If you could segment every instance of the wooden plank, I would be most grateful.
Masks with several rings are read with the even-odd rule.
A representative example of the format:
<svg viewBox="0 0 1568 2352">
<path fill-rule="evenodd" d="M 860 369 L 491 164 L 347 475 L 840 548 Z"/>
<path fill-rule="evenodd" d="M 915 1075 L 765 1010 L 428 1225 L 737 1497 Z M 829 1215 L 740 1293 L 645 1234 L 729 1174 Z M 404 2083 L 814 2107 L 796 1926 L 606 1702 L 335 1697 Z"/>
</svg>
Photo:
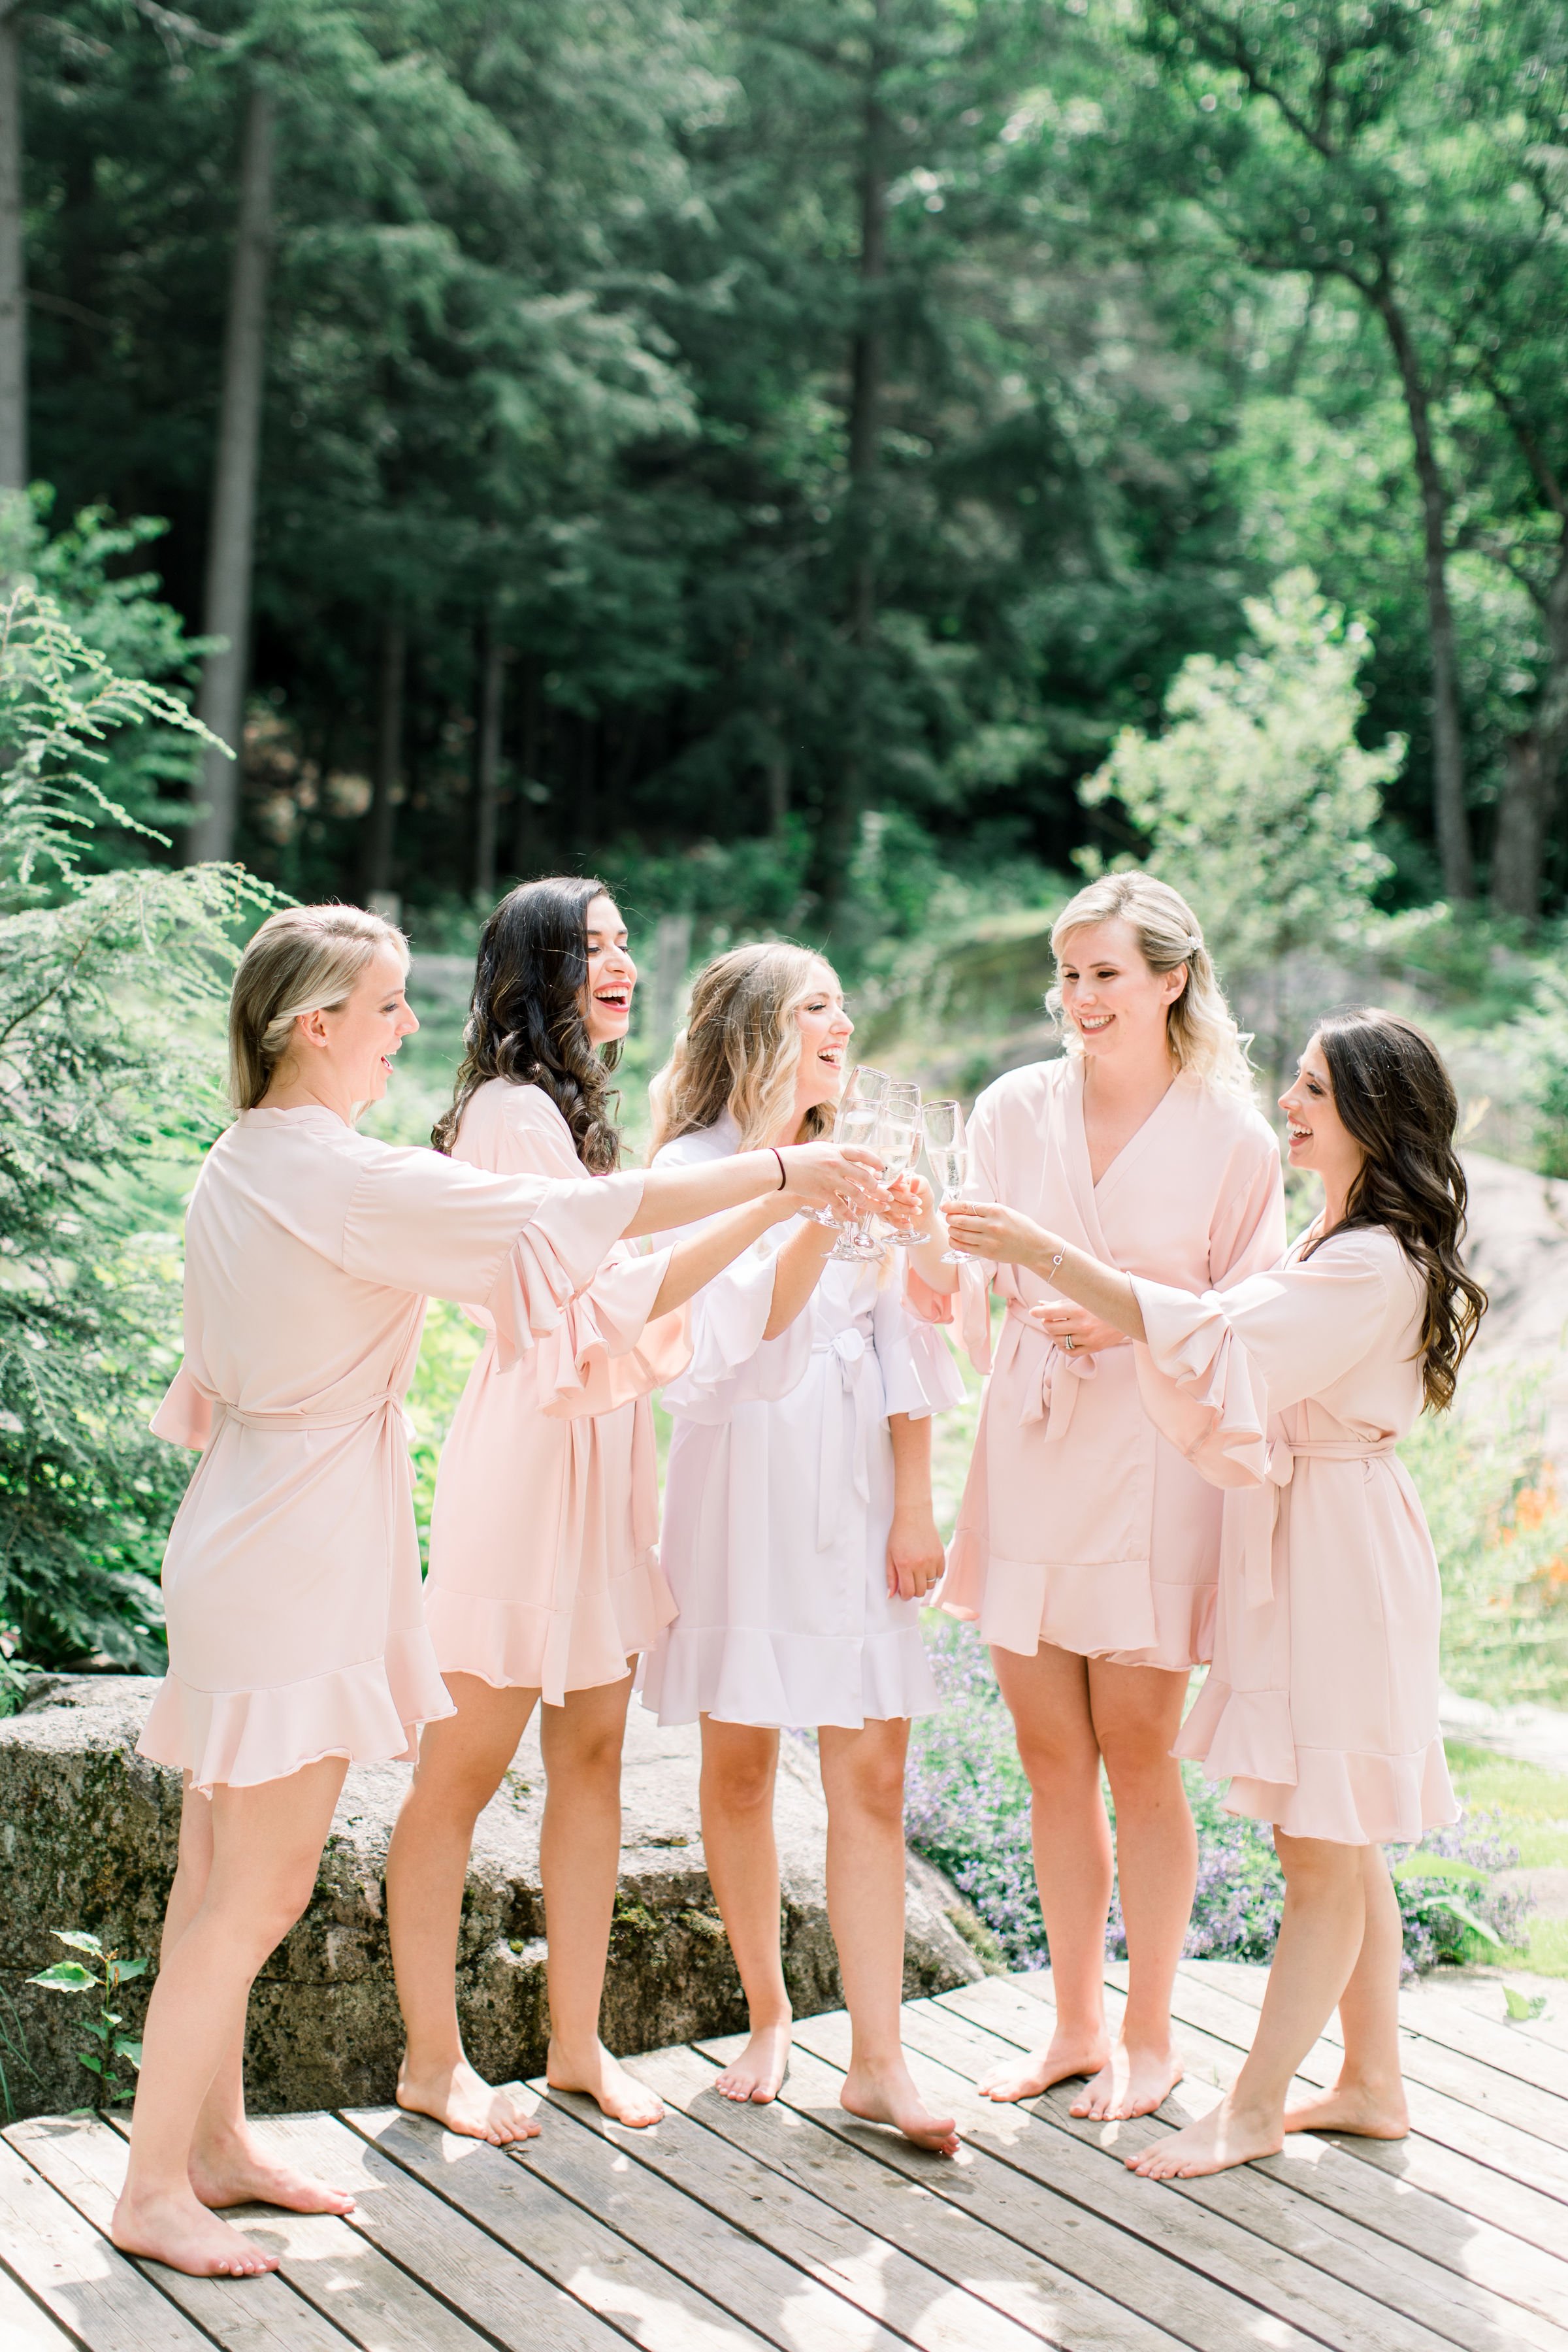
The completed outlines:
<svg viewBox="0 0 1568 2352">
<path fill-rule="evenodd" d="M 1456 2342 L 1482 2352 L 1512 2343 L 1540 2347 L 1542 2352 L 1568 2352 L 1568 2265 L 1482 2222 L 1461 2218 L 1437 2200 L 1356 2164 L 1325 2139 L 1306 2136 L 1290 2138 L 1281 2155 L 1207 2180 L 1173 2183 L 1179 2189 Z M 944 1997 L 941 2003 L 989 2032 L 996 2059 L 1033 2040 L 1040 2006 L 1002 1979 L 992 1979 Z M 1093 2140 L 1102 2127 L 1065 2114 L 1073 2088 L 1066 2087 L 1049 2101 L 1061 2126 Z M 1189 2093 L 1189 2106 L 1207 2106 L 1219 2092 Z M 1151 2117 L 1151 2139 L 1170 2128 Z"/>
<path fill-rule="evenodd" d="M 624 2341 L 592 2313 L 418 2181 L 340 2117 L 319 2115 L 269 2119 L 268 2129 L 279 2135 L 293 2158 L 351 2189 L 357 2202 L 349 2225 L 397 2275 L 412 2274 L 437 2310 L 448 2305 L 461 2318 L 447 2318 L 469 2346 L 484 2340 L 531 2352 L 607 2352 Z"/>
<path fill-rule="evenodd" d="M 1144 2143 L 1148 2123 L 1098 2125 L 1093 2145 L 1061 2128 L 1047 2102 L 1037 2112 L 984 2100 L 973 2088 L 973 2074 L 994 2063 L 996 2045 L 977 2029 L 934 2003 L 914 2002 L 903 2009 L 904 2046 L 951 2070 L 952 2083 L 941 2092 L 944 2107 L 956 2104 L 966 2137 L 1112 2221 L 1125 2231 L 1176 2255 L 1236 2294 L 1248 2296 L 1285 2322 L 1349 2352 L 1436 2352 L 1444 2338 L 1216 2212 L 1126 2170 L 1121 2150 Z M 834 2020 L 811 2020 L 800 2031 L 817 2054 L 847 2063 L 847 2019 L 836 2032 Z"/>
<path fill-rule="evenodd" d="M 6 2266 L 86 2352 L 211 2352 L 211 2341 L 132 2263 L 121 2254 L 13 2147 L 0 2143 L 0 2243 L 5 2244 Z"/>
<path fill-rule="evenodd" d="M 1292 2135 L 1280 2157 L 1263 2160 L 1260 2171 L 1290 2166 L 1289 2185 L 1421 2253 L 1564 2324 L 1561 2297 L 1567 2245 L 1563 2210 L 1555 2200 L 1415 2131 L 1402 2143 L 1373 2142 L 1348 2136 Z M 968 2011 L 972 1993 L 986 2006 L 994 2031 L 1005 2005 L 1019 2004 L 1014 2039 L 1033 2047 L 1040 2036 L 1038 2000 L 1016 1979 L 991 1979 L 982 1988 L 963 1988 L 940 1998 L 942 2005 Z M 1215 2084 L 1226 2087 L 1239 2070 L 1244 2051 L 1184 2022 L 1180 2035 L 1188 2063 Z M 1456 2227 L 1452 2207 L 1466 2217 L 1466 2228 Z M 1465 2125 L 1473 2120 L 1470 2110 L 1455 2109 Z M 1313 2150 L 1331 2160 L 1305 2162 Z"/>
<path fill-rule="evenodd" d="M 1241 2347 L 1268 2347 L 1269 2352 L 1305 2352 L 1322 2339 L 1280 2321 L 1253 2298 L 1216 2284 L 1189 2262 L 1125 2233 L 1092 2206 L 1056 2193 L 1046 2184 L 973 2145 L 964 2145 L 954 2160 L 933 2160 L 890 2133 L 856 2123 L 837 2104 L 844 2066 L 817 2059 L 810 2042 L 822 2020 L 798 2024 L 796 2052 L 780 2097 L 822 2126 L 1027 2249 L 1048 2247 L 1052 2262 L 1123 2306 L 1142 2315 L 1198 2352 L 1237 2352 Z M 914 2054 L 910 2069 L 928 2097 L 947 2102 L 965 2088 L 950 2072 Z M 722 2063 L 742 2046 L 738 2037 L 700 2045 Z"/>
<path fill-rule="evenodd" d="M 1452 1976 L 1446 1971 L 1432 1971 L 1400 1994 L 1401 2021 L 1415 2031 L 1422 2031 L 1421 2011 L 1434 2004 L 1456 2016 L 1480 2015 L 1526 2043 L 1542 2042 L 1559 2053 L 1568 2053 L 1568 2022 L 1561 2007 L 1551 2003 L 1545 2012 L 1532 2019 L 1513 2020 L 1507 2017 L 1501 1974 Z M 1568 1997 L 1568 1984 L 1562 1985 L 1559 2000 Z"/>
<path fill-rule="evenodd" d="M 765 2105 L 738 2105 L 712 2090 L 717 2063 L 689 2047 L 678 2046 L 629 2062 L 633 2072 L 663 2099 L 668 2110 L 689 2116 L 719 2142 L 844 2217 L 852 2229 L 847 2249 L 830 2240 L 824 2251 L 847 2277 L 847 2252 L 870 2232 L 877 2249 L 879 2307 L 889 2323 L 918 2345 L 941 2340 L 929 2331 L 942 2316 L 925 2308 L 931 2272 L 1003 2316 L 995 2326 L 983 2325 L 974 2311 L 963 2312 L 965 2352 L 1042 2338 L 1070 2352 L 1173 2352 L 1175 2337 L 1090 2289 L 1041 2255 L 997 2232 L 916 2179 L 908 2179 L 784 2099 Z M 805 2053 L 791 2062 L 795 2094 L 835 2105 L 839 2078 Z"/>
<path fill-rule="evenodd" d="M 526 2262 L 650 2352 L 752 2352 L 766 2340 L 601 2221 L 556 2192 L 524 2165 L 489 2145 L 444 2133 L 433 2122 L 392 2109 L 356 2112 L 343 2118 L 408 2174 Z"/>
<path fill-rule="evenodd" d="M 839 2305 L 823 2322 L 791 2311 L 791 2327 L 819 2342 L 887 2347 L 907 2341 L 936 2352 L 1034 2352 L 1037 2338 L 881 2239 L 868 2226 L 853 2224 L 835 2209 L 673 2108 L 655 2132 L 630 2134 L 607 2124 L 587 2103 L 572 2102 L 572 2112 L 587 2133 L 630 2156 L 639 2171 L 657 2175 L 660 2188 L 685 2215 L 681 2268 L 695 2280 L 727 2261 L 725 2304 L 764 2335 L 776 2335 L 781 2260 L 807 2275 Z M 651 2252 L 670 2240 L 663 2211 L 642 2186 L 622 2191 L 634 2206 L 631 2226 L 609 2202 L 595 2209 Z M 530 2168 L 569 2156 L 573 2179 L 550 2171 L 553 2185 L 574 2196 L 594 2184 L 558 2136 L 529 2153 Z M 744 2231 L 761 2242 L 737 2263 L 722 2240 L 712 2239 L 713 2217 L 728 2215 L 736 2226 L 723 2231 L 727 2240 Z M 768 2259 L 750 2302 L 741 2301 L 729 2282 L 749 2277 L 764 2248 Z M 689 2050 L 673 2054 L 701 2069 L 710 2087 L 714 2069 Z M 710 2231 L 694 2229 L 691 2217 L 700 2210 L 710 2218 Z M 708 2105 L 721 2104 L 709 2087 Z"/>
<path fill-rule="evenodd" d="M 25 2291 L 4 2267 L 0 2265 L 0 2344 L 6 2352 L 68 2352 L 82 2340 L 67 2333 Z"/>
<path fill-rule="evenodd" d="M 347 2337 L 306 2304 L 277 2273 L 248 2278 L 190 2278 L 162 2264 L 139 2264 L 169 2298 L 228 2352 L 345 2352 Z M 106 2240 L 127 2164 L 124 2137 L 104 2121 L 39 2119 L 10 2127 L 5 2137 Z"/>
<path fill-rule="evenodd" d="M 1501 2073 L 1489 2061 L 1428 2038 L 1406 2033 L 1401 2039 L 1402 2065 L 1407 2083 L 1418 2083 L 1503 2121 L 1561 2151 L 1568 2152 L 1568 2102 L 1510 2074 Z M 1226 1991 L 1255 2011 L 1261 2006 L 1265 1971 L 1226 1971 Z M 1336 2021 L 1331 2021 L 1322 2040 L 1336 2054 L 1341 2046 Z M 1177 1974 L 1192 1982 L 1197 1963 L 1183 1963 Z"/>
<path fill-rule="evenodd" d="M 791 2347 L 802 2337 L 829 2352 L 895 2352 L 900 2340 L 877 2315 L 878 2249 L 867 2231 L 858 2247 L 832 2246 L 838 2218 L 760 2167 L 735 2159 L 727 2168 L 720 2146 L 678 2114 L 650 2131 L 616 2131 L 588 2099 L 549 2093 L 557 2121 L 537 2139 L 512 2148 L 513 2160 L 700 2289 L 705 2285 L 727 2311 L 769 2342 Z M 940 2340 L 947 2348 L 966 2339 L 950 2330 Z M 1012 2330 L 1014 2352 L 1025 2340 Z"/>
<path fill-rule="evenodd" d="M 1568 2203 L 1568 2154 L 1466 2097 L 1436 2089 L 1406 2067 L 1405 2090 L 1414 2130 L 1455 2152 L 1485 2164 L 1547 2197 Z M 1172 2011 L 1183 2027 L 1198 2027 L 1244 2051 L 1249 2046 L 1256 2023 L 1256 2009 L 1235 1995 L 1183 1970 L 1178 1972 Z M 1321 2042 L 1298 2069 L 1300 2078 L 1325 2086 L 1336 2078 L 1342 2056 L 1338 2047 Z M 1346 2135 L 1342 2145 L 1361 2161 L 1387 2167 L 1387 2151 L 1406 2145 L 1356 2140 Z"/>
</svg>

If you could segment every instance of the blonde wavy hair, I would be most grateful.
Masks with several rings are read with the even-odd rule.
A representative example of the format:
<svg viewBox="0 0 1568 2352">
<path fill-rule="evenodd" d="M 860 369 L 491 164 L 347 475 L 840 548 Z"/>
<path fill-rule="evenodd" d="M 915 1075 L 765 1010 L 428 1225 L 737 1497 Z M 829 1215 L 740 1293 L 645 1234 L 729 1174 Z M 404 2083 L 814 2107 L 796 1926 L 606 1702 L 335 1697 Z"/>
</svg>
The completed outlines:
<svg viewBox="0 0 1568 2352">
<path fill-rule="evenodd" d="M 242 1112 L 258 1106 L 289 1045 L 296 1018 L 313 1011 L 336 1009 L 346 1001 L 379 945 L 392 944 L 407 971 L 410 952 L 404 934 L 383 919 L 353 906 L 329 904 L 282 908 L 258 929 L 242 955 L 232 989 L 228 1020 L 229 1089 L 234 1109 Z"/>
<path fill-rule="evenodd" d="M 1185 963 L 1188 980 L 1167 1013 L 1167 1039 L 1177 1067 L 1216 1087 L 1251 1100 L 1255 1087 L 1246 1048 L 1250 1041 L 1239 1030 L 1220 985 L 1199 924 L 1187 902 L 1173 887 L 1139 870 L 1103 875 L 1078 893 L 1058 917 L 1050 935 L 1051 951 L 1059 965 L 1067 939 L 1086 926 L 1121 919 L 1132 929 L 1141 955 L 1152 972 L 1163 974 Z M 1070 1054 L 1082 1054 L 1082 1045 L 1064 1014 L 1059 987 L 1053 985 L 1045 1001 Z"/>
<path fill-rule="evenodd" d="M 655 1151 L 672 1139 L 711 1128 L 728 1109 L 738 1121 L 742 1150 L 765 1145 L 776 1136 L 794 1106 L 801 1042 L 795 1013 L 819 989 L 826 961 L 812 951 L 784 941 L 738 947 L 709 962 L 693 982 L 686 1026 L 676 1038 L 669 1059 L 651 1083 Z M 828 1135 L 835 1120 L 831 1105 L 808 1110 L 804 1123 L 807 1139 Z"/>
</svg>

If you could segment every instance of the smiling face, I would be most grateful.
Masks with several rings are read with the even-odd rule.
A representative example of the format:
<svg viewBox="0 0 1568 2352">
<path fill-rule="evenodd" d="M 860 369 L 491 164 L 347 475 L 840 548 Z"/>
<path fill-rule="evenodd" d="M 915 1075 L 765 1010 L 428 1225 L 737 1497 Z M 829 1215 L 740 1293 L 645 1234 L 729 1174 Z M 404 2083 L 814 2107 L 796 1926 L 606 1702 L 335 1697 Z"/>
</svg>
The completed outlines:
<svg viewBox="0 0 1568 2352">
<path fill-rule="evenodd" d="M 797 1121 L 815 1107 L 837 1102 L 843 1086 L 845 1054 L 854 1025 L 844 1010 L 842 992 L 831 968 L 820 961 L 813 973 L 814 990 L 797 1008 L 795 1014 L 801 1043 L 796 1085 L 795 1111 Z"/>
<path fill-rule="evenodd" d="M 582 995 L 583 1016 L 591 1045 L 596 1047 L 625 1038 L 629 1027 L 633 995 L 637 977 L 637 967 L 627 950 L 627 931 L 614 900 L 602 892 L 590 901 L 584 914 L 588 971 Z"/>
<path fill-rule="evenodd" d="M 1290 1166 L 1312 1171 L 1322 1180 L 1328 1199 L 1342 1205 L 1364 1161 L 1364 1150 L 1343 1124 L 1335 1107 L 1331 1079 L 1320 1038 L 1313 1036 L 1300 1057 L 1296 1079 L 1279 1099 L 1287 1123 L 1288 1154 Z"/>
<path fill-rule="evenodd" d="M 420 1027 L 405 996 L 406 967 L 400 952 L 388 941 L 378 944 L 344 1003 L 298 1016 L 289 1048 L 280 1062 L 266 1099 L 300 1088 L 349 1117 L 353 1107 L 374 1103 L 384 1095 L 393 1062 L 403 1040 Z"/>
<path fill-rule="evenodd" d="M 1156 1051 L 1164 1044 L 1169 1009 L 1181 994 L 1188 977 L 1185 963 L 1165 972 L 1153 971 L 1144 959 L 1131 925 L 1119 918 L 1075 929 L 1062 943 L 1058 961 L 1058 983 L 1064 1014 L 1089 1060 Z"/>
</svg>

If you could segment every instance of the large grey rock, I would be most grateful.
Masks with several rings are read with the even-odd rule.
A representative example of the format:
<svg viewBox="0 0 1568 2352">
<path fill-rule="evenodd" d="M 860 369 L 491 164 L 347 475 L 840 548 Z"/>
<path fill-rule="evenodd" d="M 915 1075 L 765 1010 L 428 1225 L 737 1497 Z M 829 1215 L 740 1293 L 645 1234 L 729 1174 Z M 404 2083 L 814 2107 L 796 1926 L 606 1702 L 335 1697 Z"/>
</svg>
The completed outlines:
<svg viewBox="0 0 1568 2352">
<path fill-rule="evenodd" d="M 175 1861 L 180 1794 L 176 1777 L 132 1752 L 155 1683 L 142 1677 L 58 1677 L 43 1684 L 21 1714 L 0 1723 L 0 1983 L 15 2004 L 35 2072 L 5 2063 L 18 2114 L 55 2112 L 84 2103 L 89 2077 L 76 2066 L 83 2000 L 26 1986 L 26 1976 L 64 1955 L 49 1929 L 89 1927 L 126 1957 L 153 1953 Z M 383 1879 L 387 1841 L 408 1773 L 387 1764 L 350 1770 L 309 1912 L 265 1967 L 251 2002 L 247 2073 L 255 2108 L 276 2111 L 381 2103 L 391 2096 L 401 2041 L 384 1925 Z M 624 2053 L 744 2025 L 739 1982 L 706 1874 L 698 1814 L 698 1741 L 695 1728 L 664 1732 L 635 1706 L 625 1755 L 623 1854 L 604 2008 L 605 2040 Z M 540 2069 L 545 2055 L 544 1917 L 537 1860 L 544 1775 L 531 1734 L 479 1826 L 467 1888 L 459 1959 L 459 2005 L 469 2052 L 482 2071 L 502 2079 Z M 823 1802 L 810 1751 L 787 1740 L 777 1803 L 785 1974 L 798 2014 L 839 2006 L 841 1990 L 825 1906 Z M 979 1977 L 984 1933 L 945 1879 L 910 1857 L 905 1995 L 930 1993 Z M 130 1988 L 124 2008 L 137 2023 L 145 1992 Z"/>
</svg>

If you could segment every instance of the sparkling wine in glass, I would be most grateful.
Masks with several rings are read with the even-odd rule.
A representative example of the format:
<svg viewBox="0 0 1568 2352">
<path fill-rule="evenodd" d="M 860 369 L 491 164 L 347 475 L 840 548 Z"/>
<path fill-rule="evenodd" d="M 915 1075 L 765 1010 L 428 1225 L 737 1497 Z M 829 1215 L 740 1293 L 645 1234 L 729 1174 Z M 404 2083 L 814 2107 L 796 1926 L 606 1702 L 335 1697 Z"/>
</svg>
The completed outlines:
<svg viewBox="0 0 1568 2352">
<path fill-rule="evenodd" d="M 926 1153 L 941 1188 L 940 1207 L 962 1199 L 969 1172 L 969 1150 L 962 1106 L 955 1100 L 941 1100 L 925 1103 L 921 1115 Z M 950 1246 L 942 1255 L 942 1263 L 952 1265 L 968 1262 L 973 1254 Z"/>
<path fill-rule="evenodd" d="M 909 1171 L 918 1156 L 921 1139 L 919 1087 L 911 1083 L 895 1082 L 882 1099 L 877 1147 L 885 1163 L 886 1181 L 889 1183 Z M 897 1245 L 908 1248 L 921 1246 L 922 1236 L 916 1231 L 892 1227 L 889 1237 Z"/>
<path fill-rule="evenodd" d="M 868 1066 L 859 1066 L 848 1076 L 837 1108 L 833 1139 L 841 1144 L 875 1144 L 875 1128 L 851 1132 L 846 1124 L 847 1118 L 869 1109 L 873 1112 L 893 1083 L 890 1075 Z M 854 1232 L 854 1221 L 844 1221 L 834 1209 L 826 1207 L 808 1213 L 814 1221 L 845 1234 Z M 861 1252 L 836 1251 L 834 1255 L 865 1255 Z"/>
<path fill-rule="evenodd" d="M 847 1146 L 861 1146 L 878 1150 L 880 1129 L 880 1113 L 878 1100 L 851 1097 L 841 1105 L 836 1124 L 834 1139 Z M 853 1219 L 840 1226 L 840 1238 L 830 1255 L 837 1259 L 861 1259 L 881 1255 L 881 1245 L 871 1238 L 865 1219 Z"/>
</svg>

